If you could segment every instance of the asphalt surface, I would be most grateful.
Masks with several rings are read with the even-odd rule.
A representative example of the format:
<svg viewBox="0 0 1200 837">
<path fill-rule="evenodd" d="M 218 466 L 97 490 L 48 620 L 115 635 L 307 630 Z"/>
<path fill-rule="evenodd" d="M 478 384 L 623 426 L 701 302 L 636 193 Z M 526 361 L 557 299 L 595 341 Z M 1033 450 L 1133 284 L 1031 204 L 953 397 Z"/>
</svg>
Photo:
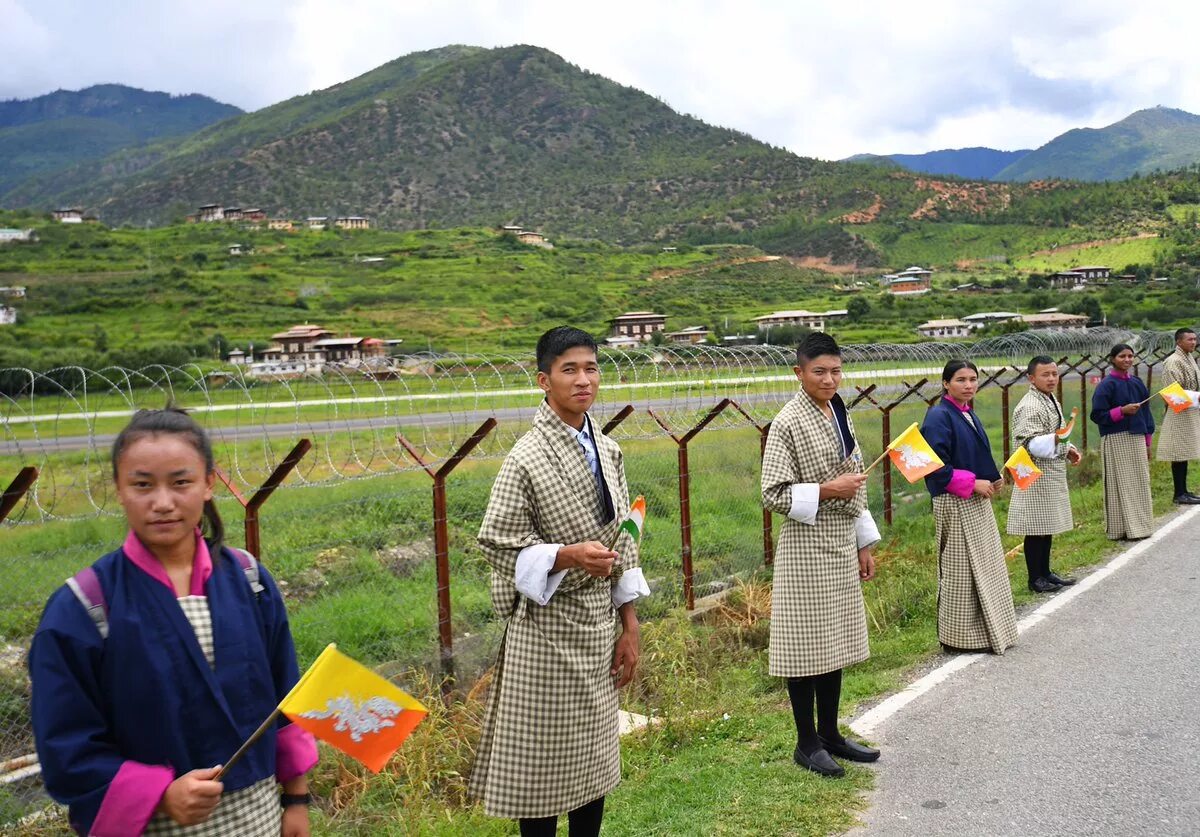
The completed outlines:
<svg viewBox="0 0 1200 837">
<path fill-rule="evenodd" d="M 985 656 L 910 703 L 876 727 L 873 738 L 884 754 L 877 764 L 877 785 L 856 835 L 1200 835 L 1200 514 L 1191 512 L 1175 531 L 1131 557 L 1128 563 L 1028 630 L 1003 657 Z"/>
</svg>

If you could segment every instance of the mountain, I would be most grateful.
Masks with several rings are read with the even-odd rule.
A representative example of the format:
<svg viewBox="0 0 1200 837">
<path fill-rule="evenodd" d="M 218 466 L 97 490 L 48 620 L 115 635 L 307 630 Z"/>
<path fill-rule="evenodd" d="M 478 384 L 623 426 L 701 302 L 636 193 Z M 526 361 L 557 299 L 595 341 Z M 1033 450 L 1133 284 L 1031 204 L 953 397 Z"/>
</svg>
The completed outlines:
<svg viewBox="0 0 1200 837">
<path fill-rule="evenodd" d="M 1157 107 L 1138 111 L 1118 122 L 1100 129 L 1085 128 L 1068 131 L 996 173 L 997 180 L 1024 181 L 1053 178 L 1093 181 L 1119 180 L 1157 170 L 1168 171 L 1200 163 L 1200 117 L 1177 109 Z"/>
<path fill-rule="evenodd" d="M 920 154 L 858 155 L 848 158 L 848 162 L 892 163 L 911 171 L 929 174 L 955 176 L 972 180 L 989 180 L 1006 167 L 1012 165 L 1028 154 L 1029 150 L 1004 151 L 983 147 L 939 150 Z"/>
<path fill-rule="evenodd" d="M 164 138 L 188 134 L 243 111 L 198 94 L 178 96 L 120 85 L 110 84 L 93 86 L 79 91 L 58 91 L 31 99 L 0 101 L 0 196 L 31 176 L 54 171 L 83 161 L 98 159 L 123 148 L 135 147 Z"/>
</svg>

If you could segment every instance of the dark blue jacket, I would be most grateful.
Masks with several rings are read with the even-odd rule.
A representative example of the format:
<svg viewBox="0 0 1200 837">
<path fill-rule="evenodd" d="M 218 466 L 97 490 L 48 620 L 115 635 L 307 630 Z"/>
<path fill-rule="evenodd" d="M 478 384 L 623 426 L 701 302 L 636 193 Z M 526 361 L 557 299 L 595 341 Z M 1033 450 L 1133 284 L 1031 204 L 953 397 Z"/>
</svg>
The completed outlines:
<svg viewBox="0 0 1200 837">
<path fill-rule="evenodd" d="M 54 799 L 69 806 L 71 824 L 83 834 L 91 827 L 111 781 L 125 760 L 174 768 L 175 776 L 224 763 L 270 714 L 299 676 L 283 601 L 270 575 L 261 568 L 262 593 L 256 597 L 236 559 L 225 550 L 215 561 L 205 589 L 213 622 L 215 670 L 206 661 L 194 631 L 170 589 L 145 573 L 118 549 L 94 563 L 109 611 L 109 636 L 102 640 L 94 622 L 65 585 L 50 597 L 29 651 L 33 728 L 46 789 Z M 227 793 L 275 775 L 276 728 L 271 728 L 223 779 Z"/>
<path fill-rule="evenodd" d="M 969 412 L 976 428 L 969 425 L 958 408 L 944 398 L 928 410 L 921 427 L 921 433 L 945 465 L 940 469 L 925 477 L 926 486 L 932 498 L 945 493 L 955 470 L 965 470 L 974 473 L 977 479 L 998 480 L 1000 475 L 992 456 L 989 440 L 981 422 L 972 408 Z"/>
<path fill-rule="evenodd" d="M 1098 425 L 1101 436 L 1122 432 L 1127 432 L 1142 436 L 1155 432 L 1155 424 L 1151 408 L 1153 404 L 1144 404 L 1140 410 L 1132 416 L 1126 417 L 1114 422 L 1109 414 L 1110 409 L 1132 403 L 1138 403 L 1150 397 L 1148 390 L 1142 379 L 1132 376 L 1127 379 L 1116 378 L 1109 374 L 1098 384 L 1093 393 L 1092 401 L 1091 420 Z"/>
</svg>

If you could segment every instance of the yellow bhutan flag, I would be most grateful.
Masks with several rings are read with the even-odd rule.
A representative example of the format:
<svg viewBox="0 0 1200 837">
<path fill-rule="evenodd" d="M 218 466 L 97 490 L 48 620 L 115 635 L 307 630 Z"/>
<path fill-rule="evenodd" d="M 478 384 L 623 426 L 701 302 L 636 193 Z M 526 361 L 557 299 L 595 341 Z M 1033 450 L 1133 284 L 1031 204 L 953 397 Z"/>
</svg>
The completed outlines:
<svg viewBox="0 0 1200 837">
<path fill-rule="evenodd" d="M 1179 383 L 1175 382 L 1161 390 L 1158 393 L 1174 413 L 1180 413 L 1192 406 L 1192 399 Z"/>
<path fill-rule="evenodd" d="M 1071 409 L 1070 417 L 1066 424 L 1054 433 L 1058 441 L 1066 440 L 1070 435 L 1073 430 L 1078 413 L 1078 407 Z"/>
<path fill-rule="evenodd" d="M 920 432 L 918 425 L 914 422 L 888 446 L 888 455 L 902 475 L 911 483 L 943 467 L 943 463 Z"/>
<path fill-rule="evenodd" d="M 1017 487 L 1022 490 L 1026 490 L 1044 473 L 1033 461 L 1023 444 L 1014 452 L 1006 462 L 1005 466 L 1010 472 Z"/>
<path fill-rule="evenodd" d="M 373 772 L 378 772 L 429 711 L 424 705 L 385 679 L 337 650 L 335 644 L 329 644 L 280 704 L 280 710 L 296 724 L 361 762 Z"/>
</svg>

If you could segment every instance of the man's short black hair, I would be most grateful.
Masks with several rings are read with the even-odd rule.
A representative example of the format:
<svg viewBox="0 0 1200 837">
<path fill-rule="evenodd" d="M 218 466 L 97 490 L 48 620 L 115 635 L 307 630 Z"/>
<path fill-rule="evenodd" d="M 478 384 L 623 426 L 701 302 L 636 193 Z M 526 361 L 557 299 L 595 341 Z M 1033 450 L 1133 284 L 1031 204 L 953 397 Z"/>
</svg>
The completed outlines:
<svg viewBox="0 0 1200 837">
<path fill-rule="evenodd" d="M 1057 369 L 1057 364 L 1051 357 L 1043 355 L 1032 357 L 1027 367 L 1027 375 L 1032 376 L 1038 366 L 1045 365 L 1055 365 Z"/>
<path fill-rule="evenodd" d="M 1174 334 L 1174 338 L 1177 343 L 1184 335 L 1189 334 L 1196 334 L 1195 330 L 1189 327 L 1184 327 L 1176 330 Z"/>
<path fill-rule="evenodd" d="M 841 352 L 835 340 L 830 336 L 822 332 L 810 332 L 802 337 L 797 344 L 796 353 L 797 365 L 801 367 L 805 366 L 807 362 L 821 356 L 828 355 L 841 357 Z"/>
<path fill-rule="evenodd" d="M 598 355 L 598 347 L 593 337 L 583 330 L 569 326 L 558 326 L 547 331 L 539 338 L 536 349 L 536 355 L 538 370 L 548 374 L 555 360 L 566 352 L 573 348 L 582 347 L 589 349 L 594 353 Z"/>
</svg>

